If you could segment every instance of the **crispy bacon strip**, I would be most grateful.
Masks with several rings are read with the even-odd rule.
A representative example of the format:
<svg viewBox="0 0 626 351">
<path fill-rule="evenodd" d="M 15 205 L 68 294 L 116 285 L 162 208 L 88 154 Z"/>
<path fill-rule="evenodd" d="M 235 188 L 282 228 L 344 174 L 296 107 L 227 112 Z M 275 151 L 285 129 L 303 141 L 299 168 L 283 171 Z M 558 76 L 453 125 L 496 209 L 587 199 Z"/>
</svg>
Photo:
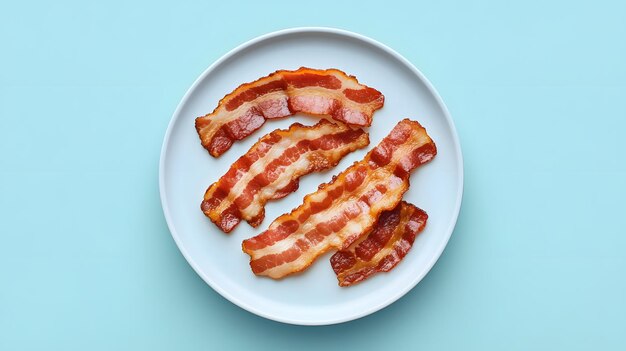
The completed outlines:
<svg viewBox="0 0 626 351">
<path fill-rule="evenodd" d="M 205 194 L 201 209 L 219 228 L 228 233 L 243 219 L 254 227 L 258 226 L 264 218 L 264 206 L 268 200 L 281 198 L 297 190 L 301 176 L 333 167 L 346 155 L 369 144 L 368 134 L 361 129 L 353 129 L 345 125 L 341 125 L 322 120 L 314 126 L 305 126 L 299 123 L 292 124 L 288 130 L 276 130 L 264 136 L 245 154 L 232 165 L 227 173 L 209 187 Z"/>
<path fill-rule="evenodd" d="M 243 84 L 222 99 L 212 113 L 196 118 L 195 124 L 202 144 L 212 156 L 218 157 L 231 147 L 234 141 L 243 139 L 262 126 L 265 120 L 290 116 L 298 112 L 328 116 L 351 125 L 360 126 L 370 126 L 373 112 L 383 106 L 384 96 L 377 90 L 358 83 L 356 78 L 336 69 L 318 70 L 303 67 L 295 71 L 279 70 L 254 82 Z"/>
<path fill-rule="evenodd" d="M 344 249 L 371 230 L 382 212 L 393 209 L 401 200 L 402 196 L 408 188 L 410 171 L 431 160 L 436 154 L 436 146 L 419 123 L 405 119 L 399 123 L 379 145 L 370 151 L 362 161 L 357 162 L 334 178 L 330 183 L 321 185 L 317 191 L 306 196 L 302 205 L 292 211 L 277 218 L 266 231 L 252 238 L 243 241 L 242 248 L 251 258 L 250 265 L 254 273 L 276 279 L 304 270 L 320 255 L 332 249 Z"/>
<path fill-rule="evenodd" d="M 358 283 L 379 272 L 387 272 L 394 268 L 405 256 L 411 248 L 418 233 L 424 229 L 428 216 L 424 211 L 404 201 L 392 210 L 382 213 L 372 231 L 362 241 L 353 243 L 349 248 L 337 252 L 330 258 L 331 266 L 336 274 L 340 286 L 345 287 Z"/>
</svg>

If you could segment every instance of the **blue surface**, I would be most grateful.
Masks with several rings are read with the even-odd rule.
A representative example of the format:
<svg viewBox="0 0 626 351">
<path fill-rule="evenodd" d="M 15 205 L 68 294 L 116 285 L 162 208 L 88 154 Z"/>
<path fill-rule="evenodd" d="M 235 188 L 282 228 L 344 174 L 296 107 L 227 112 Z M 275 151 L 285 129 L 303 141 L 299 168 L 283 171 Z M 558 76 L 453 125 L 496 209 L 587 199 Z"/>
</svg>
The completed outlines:
<svg viewBox="0 0 626 351">
<path fill-rule="evenodd" d="M 291 2 L 237 6 L 233 3 L 181 2 L 171 5 L 109 1 L 99 5 L 80 2 L 13 2 L 0 4 L 0 346 L 1 350 L 36 349 L 240 349 L 267 350 L 296 345 L 304 351 L 354 348 L 482 350 L 568 349 L 626 350 L 626 130 L 626 2 L 595 1 L 585 6 L 563 2 L 525 1 L 517 4 L 477 1 L 457 4 L 435 1 L 411 5 L 374 2 L 349 5 L 336 1 L 301 4 Z M 466 191 L 458 225 L 446 251 L 429 275 L 410 293 L 387 309 L 354 322 L 328 327 L 297 327 L 264 320 L 234 306 L 214 292 L 193 272 L 177 249 L 166 227 L 159 201 L 157 175 L 160 146 L 169 118 L 187 88 L 210 63 L 243 41 L 277 29 L 305 25 L 332 26 L 358 32 L 388 44 L 412 61 L 434 84 L 454 116 L 465 156 Z"/>
</svg>

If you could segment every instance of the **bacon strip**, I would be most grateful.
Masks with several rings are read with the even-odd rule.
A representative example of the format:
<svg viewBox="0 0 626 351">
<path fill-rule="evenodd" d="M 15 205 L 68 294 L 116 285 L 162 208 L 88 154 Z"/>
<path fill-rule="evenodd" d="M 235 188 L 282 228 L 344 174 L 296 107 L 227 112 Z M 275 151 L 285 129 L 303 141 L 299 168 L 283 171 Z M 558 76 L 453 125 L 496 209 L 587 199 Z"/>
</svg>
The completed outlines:
<svg viewBox="0 0 626 351">
<path fill-rule="evenodd" d="M 337 252 L 330 258 L 331 266 L 336 274 L 340 286 L 345 287 L 358 283 L 379 272 L 387 272 L 394 268 L 406 255 L 411 248 L 418 233 L 424 229 L 428 216 L 424 211 L 404 201 L 392 210 L 382 213 L 372 231 L 360 242 L 356 242 L 346 249 Z"/>
<path fill-rule="evenodd" d="M 336 69 L 318 70 L 303 67 L 295 71 L 279 70 L 254 82 L 242 84 L 232 92 L 224 97 L 212 113 L 196 118 L 195 125 L 202 144 L 212 156 L 218 157 L 230 148 L 234 141 L 243 139 L 262 126 L 266 119 L 286 117 L 299 112 L 315 115 L 329 116 L 336 120 L 357 126 L 370 126 L 373 112 L 383 106 L 384 96 L 377 90 L 358 83 L 356 78 Z"/>
<path fill-rule="evenodd" d="M 370 232 L 382 212 L 395 208 L 408 188 L 410 171 L 431 160 L 436 154 L 436 146 L 419 123 L 405 119 L 399 123 L 379 145 L 370 151 L 362 161 L 357 162 L 334 178 L 330 183 L 322 184 L 316 192 L 305 196 L 303 204 L 291 212 L 278 217 L 267 230 L 252 238 L 243 241 L 242 248 L 251 258 L 250 265 L 254 273 L 276 279 L 304 270 L 320 255 L 332 249 L 345 249 L 362 236 Z"/>
<path fill-rule="evenodd" d="M 353 129 L 345 125 L 340 125 L 322 119 L 317 125 L 305 126 L 299 123 L 292 124 L 288 130 L 276 130 L 264 136 L 245 154 L 232 165 L 227 173 L 209 187 L 205 194 L 201 209 L 219 228 L 228 233 L 243 219 L 255 228 L 261 223 L 265 216 L 264 206 L 268 200 L 281 198 L 298 189 L 299 178 L 304 175 L 333 167 L 346 155 L 369 144 L 368 134 L 361 129 Z"/>
</svg>

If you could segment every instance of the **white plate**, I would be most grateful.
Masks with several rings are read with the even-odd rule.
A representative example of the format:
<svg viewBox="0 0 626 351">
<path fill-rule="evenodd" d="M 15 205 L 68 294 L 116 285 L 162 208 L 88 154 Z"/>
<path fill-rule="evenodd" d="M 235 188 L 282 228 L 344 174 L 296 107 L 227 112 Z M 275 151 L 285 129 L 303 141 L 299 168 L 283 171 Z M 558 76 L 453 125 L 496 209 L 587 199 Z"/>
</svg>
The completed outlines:
<svg viewBox="0 0 626 351">
<path fill-rule="evenodd" d="M 463 178 L 462 156 L 457 135 L 451 118 L 438 94 L 424 76 L 407 60 L 391 49 L 373 40 L 354 33 L 328 28 L 295 28 L 268 34 L 252 40 L 232 50 L 209 67 L 188 90 L 173 115 L 164 139 L 159 167 L 160 193 L 164 214 L 173 237 L 187 261 L 210 286 L 227 299 L 252 313 L 281 322 L 305 325 L 320 325 L 344 322 L 370 314 L 396 301 L 417 284 L 428 272 L 442 253 L 455 226 L 462 198 Z M 296 121 L 314 125 L 315 118 L 300 116 L 268 121 L 261 129 L 245 140 L 238 142 L 220 158 L 214 159 L 201 146 L 194 127 L 195 117 L 211 112 L 221 98 L 242 83 L 255 80 L 279 69 L 296 69 L 301 66 L 316 68 L 337 68 L 357 77 L 361 83 L 374 87 L 385 95 L 385 106 L 374 115 L 373 123 L 369 130 L 371 142 L 370 147 L 350 154 L 335 168 L 327 172 L 302 177 L 299 190 L 283 199 L 268 203 L 264 222 L 256 230 L 243 221 L 229 236 L 223 233 L 202 214 L 199 206 L 206 188 L 220 177 L 236 159 L 248 150 L 259 137 L 278 128 L 285 128 Z M 329 263 L 330 254 L 322 256 L 305 273 L 278 281 L 254 276 L 249 267 L 249 257 L 240 250 L 242 240 L 260 233 L 277 217 L 300 204 L 304 195 L 316 190 L 317 186 L 362 157 L 386 135 L 398 121 L 406 117 L 417 120 L 425 127 L 438 146 L 438 154 L 433 161 L 414 172 L 411 178 L 411 186 L 404 199 L 425 210 L 430 215 L 426 228 L 418 237 L 412 249 L 402 262 L 390 273 L 381 273 L 353 287 L 340 288 Z"/>
</svg>

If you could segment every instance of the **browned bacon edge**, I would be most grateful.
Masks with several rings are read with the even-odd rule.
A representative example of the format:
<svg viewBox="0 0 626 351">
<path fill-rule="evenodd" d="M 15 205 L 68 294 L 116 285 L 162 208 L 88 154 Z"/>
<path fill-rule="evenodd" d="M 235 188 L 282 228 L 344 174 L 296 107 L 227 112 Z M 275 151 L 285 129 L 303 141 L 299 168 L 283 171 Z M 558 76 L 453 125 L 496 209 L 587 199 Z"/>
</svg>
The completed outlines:
<svg viewBox="0 0 626 351">
<path fill-rule="evenodd" d="M 264 220 L 264 206 L 268 200 L 281 198 L 297 190 L 300 176 L 334 167 L 346 154 L 369 145 L 369 135 L 360 128 L 354 129 L 348 126 L 332 123 L 326 120 L 322 120 L 313 126 L 305 126 L 299 123 L 292 124 L 288 130 L 276 130 L 264 136 L 245 154 L 232 164 L 227 173 L 207 189 L 201 207 L 202 211 L 223 231 L 228 233 L 243 219 L 255 228 Z"/>
<path fill-rule="evenodd" d="M 382 213 L 372 231 L 362 241 L 353 243 L 349 248 L 336 252 L 330 259 L 331 265 L 337 276 L 339 286 L 346 287 L 358 283 L 379 272 L 387 272 L 393 269 L 406 255 L 411 248 L 417 235 L 424 229 L 428 216 L 424 211 L 409 203 L 403 201 L 392 210 Z"/>
<path fill-rule="evenodd" d="M 381 213 L 395 208 L 408 188 L 410 171 L 431 160 L 436 154 L 436 146 L 423 127 L 417 122 L 406 119 L 401 121 L 379 145 L 370 151 L 362 161 L 357 162 L 334 178 L 330 183 L 322 184 L 317 191 L 306 196 L 302 204 L 291 212 L 278 217 L 267 230 L 256 236 L 243 241 L 241 249 L 251 257 L 250 265 L 254 273 L 276 279 L 302 271 L 309 267 L 318 256 L 332 249 L 344 249 L 371 231 Z"/>
<path fill-rule="evenodd" d="M 355 126 L 370 126 L 374 111 L 382 107 L 384 103 L 384 96 L 377 90 L 358 83 L 356 78 L 336 69 L 321 70 L 302 67 L 296 71 L 280 70 L 250 83 L 244 83 L 220 100 L 219 104 L 212 113 L 196 118 L 195 125 L 203 146 L 213 157 L 218 157 L 230 148 L 234 141 L 243 139 L 262 126 L 266 119 L 286 117 L 301 112 L 313 115 L 329 116 L 336 120 Z"/>
</svg>

